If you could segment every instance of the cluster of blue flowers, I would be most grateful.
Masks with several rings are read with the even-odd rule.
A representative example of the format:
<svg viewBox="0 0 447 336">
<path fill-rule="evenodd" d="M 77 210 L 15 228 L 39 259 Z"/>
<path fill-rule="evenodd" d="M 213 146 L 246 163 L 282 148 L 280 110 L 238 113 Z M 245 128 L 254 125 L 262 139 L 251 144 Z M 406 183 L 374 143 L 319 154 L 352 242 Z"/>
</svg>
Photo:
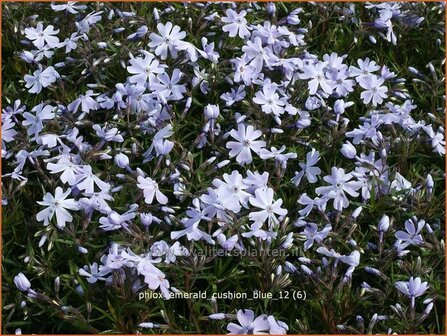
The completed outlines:
<svg viewBox="0 0 447 336">
<path fill-rule="evenodd" d="M 421 155 L 437 158 L 445 156 L 443 108 L 423 114 L 418 112 L 418 97 L 412 97 L 407 86 L 409 79 L 445 81 L 431 63 L 441 66 L 443 59 L 429 60 L 426 72 L 410 67 L 406 74 L 373 55 L 357 58 L 330 50 L 318 55 L 308 48 L 308 35 L 314 25 L 303 6 L 286 4 L 287 12 L 277 4 L 185 3 L 178 6 L 200 11 L 199 23 L 187 18 L 173 19 L 180 7 L 167 4 L 154 5 L 148 21 L 140 19 L 137 3 L 134 11 L 123 11 L 110 4 L 69 4 L 46 4 L 58 15 L 67 16 L 69 27 L 58 20 L 50 23 L 38 16 L 29 19 L 19 30 L 22 51 L 16 56 L 27 70 L 19 84 L 21 97 L 4 97 L 9 103 L 2 112 L 3 207 L 7 209 L 17 193 L 27 189 L 37 173 L 43 185 L 35 190 L 35 208 L 21 209 L 43 227 L 36 236 L 39 249 L 51 243 L 54 231 L 75 239 L 79 255 L 89 255 L 89 264 L 78 264 L 78 274 L 89 286 L 112 287 L 118 283 L 129 285 L 134 293 L 147 289 L 161 292 L 165 298 L 182 289 L 183 279 L 173 276 L 182 259 L 193 258 L 193 246 L 215 246 L 228 252 L 246 250 L 248 246 L 296 251 L 293 258 L 273 262 L 274 277 L 286 277 L 319 287 L 325 283 L 374 296 L 381 281 L 392 281 L 394 294 L 403 301 L 367 317 L 359 311 L 336 324 L 336 331 L 388 331 L 386 320 L 413 318 L 420 326 L 430 315 L 437 296 L 427 272 L 409 265 L 396 281 L 382 266 L 389 262 L 396 266 L 417 259 L 422 250 L 443 246 L 441 218 L 425 218 L 415 210 L 420 199 L 430 202 L 436 182 L 442 184 L 443 172 L 433 169 L 410 174 L 395 158 L 415 142 Z M 363 23 L 368 45 L 384 44 L 396 49 L 400 29 L 416 30 L 425 22 L 414 4 L 388 3 L 359 5 L 371 20 Z M 216 312 L 207 318 L 215 323 L 235 319 L 226 328 L 232 334 L 286 333 L 294 321 L 284 321 L 284 312 L 271 311 L 256 315 L 249 305 L 234 311 Z M 34 300 L 45 299 L 47 294 L 32 286 L 23 272 L 13 278 L 17 288 Z M 358 6 L 347 3 L 336 8 L 339 21 L 359 24 Z M 375 213 L 371 205 L 381 201 L 392 202 L 397 212 Z M 94 238 L 114 236 L 108 245 L 94 246 Z M 140 321 L 138 328 L 161 328 L 160 323 Z M 75 237 L 80 226 L 90 234 Z M 148 244 L 135 244 L 143 236 L 149 237 Z M 370 319 L 366 330 L 360 327 L 365 319 Z M 401 46 L 403 52 L 411 52 L 411 46 Z M 379 279 L 370 285 L 371 274 Z M 433 9 L 443 11 L 443 3 Z"/>
</svg>

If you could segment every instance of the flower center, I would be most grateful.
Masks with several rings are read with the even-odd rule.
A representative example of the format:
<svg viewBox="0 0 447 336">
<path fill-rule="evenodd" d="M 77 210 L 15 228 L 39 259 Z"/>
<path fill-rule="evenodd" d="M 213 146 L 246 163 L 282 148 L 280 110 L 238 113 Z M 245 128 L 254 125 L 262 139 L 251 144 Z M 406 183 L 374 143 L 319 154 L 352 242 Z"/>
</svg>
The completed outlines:
<svg viewBox="0 0 447 336">
<path fill-rule="evenodd" d="M 250 140 L 244 140 L 242 143 L 244 147 L 250 147 L 251 143 Z"/>
<path fill-rule="evenodd" d="M 266 208 L 266 210 L 270 215 L 273 211 L 273 209 L 271 205 L 268 205 Z"/>
</svg>

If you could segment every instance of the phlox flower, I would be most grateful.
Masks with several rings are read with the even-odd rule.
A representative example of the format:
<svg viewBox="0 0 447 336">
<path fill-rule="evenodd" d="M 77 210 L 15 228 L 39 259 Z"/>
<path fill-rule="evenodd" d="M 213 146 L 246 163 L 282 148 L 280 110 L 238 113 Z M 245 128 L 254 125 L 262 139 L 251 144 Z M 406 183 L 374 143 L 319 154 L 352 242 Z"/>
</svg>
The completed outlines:
<svg viewBox="0 0 447 336">
<path fill-rule="evenodd" d="M 83 36 L 78 35 L 78 33 L 76 32 L 71 34 L 70 38 L 66 38 L 62 44 L 64 47 L 65 45 L 65 53 L 67 54 L 73 50 L 75 50 L 77 47 L 77 41 Z"/>
<path fill-rule="evenodd" d="M 138 180 L 139 184 L 138 182 L 137 186 L 144 191 L 143 192 L 145 198 L 145 202 L 148 204 L 152 204 L 153 203 L 154 195 L 158 203 L 167 205 L 168 199 L 159 189 L 158 185 L 155 181 L 148 177 L 145 178 L 141 176 L 139 176 L 137 180 Z"/>
<path fill-rule="evenodd" d="M 203 231 L 199 227 L 200 221 L 204 219 L 209 221 L 209 219 L 199 208 L 195 207 L 187 210 L 187 218 L 183 219 L 182 222 L 185 228 L 179 231 L 172 231 L 170 235 L 171 239 L 176 240 L 186 235 L 188 240 L 198 241 L 202 239 L 208 243 L 214 246 L 215 242 L 209 234 Z"/>
<path fill-rule="evenodd" d="M 426 292 L 429 287 L 428 283 L 426 282 L 422 282 L 421 278 L 417 277 L 416 278 L 412 277 L 410 277 L 409 281 L 398 281 L 395 285 L 398 290 L 403 294 L 407 296 L 411 299 L 411 307 L 415 307 L 415 298 L 421 296 Z"/>
<path fill-rule="evenodd" d="M 165 274 L 152 264 L 154 261 L 147 258 L 140 260 L 137 266 L 138 273 L 144 276 L 144 281 L 150 289 L 154 290 L 159 288 L 165 298 L 169 298 L 169 290 L 168 290 L 170 286 L 169 282 L 166 278 Z"/>
<path fill-rule="evenodd" d="M 271 68 L 274 64 L 280 60 L 273 52 L 271 46 L 263 47 L 261 39 L 259 37 L 255 37 L 253 42 L 251 41 L 247 41 L 247 44 L 242 47 L 242 50 L 245 54 L 250 63 L 254 68 L 258 72 L 260 72 L 265 64 L 267 67 Z"/>
<path fill-rule="evenodd" d="M 264 333 L 268 331 L 270 327 L 268 320 L 267 315 L 263 314 L 255 318 L 253 310 L 246 309 L 244 310 L 238 310 L 237 317 L 239 324 L 233 323 L 229 323 L 227 327 L 229 334 L 255 334 Z"/>
<path fill-rule="evenodd" d="M 269 227 L 273 227 L 278 225 L 280 220 L 287 214 L 287 210 L 280 207 L 283 202 L 281 198 L 275 201 L 273 199 L 274 193 L 273 189 L 269 188 L 263 189 L 260 188 L 255 191 L 255 197 L 251 196 L 249 200 L 250 204 L 263 210 L 251 212 L 250 213 L 248 218 L 256 223 L 263 223 L 267 220 Z"/>
<path fill-rule="evenodd" d="M 97 176 L 93 173 L 91 165 L 84 165 L 83 170 L 78 176 L 77 174 L 77 179 L 75 184 L 78 189 L 88 194 L 93 194 L 95 191 L 95 185 L 101 190 L 110 190 L 110 184 L 103 181 Z"/>
<path fill-rule="evenodd" d="M 250 32 L 247 25 L 247 21 L 245 18 L 247 12 L 244 10 L 238 13 L 231 9 L 226 9 L 226 15 L 221 18 L 222 22 L 226 23 L 222 29 L 224 32 L 228 32 L 230 37 L 235 37 L 237 34 L 240 38 L 244 38 L 250 36 Z"/>
<path fill-rule="evenodd" d="M 197 49 L 197 51 L 202 57 L 211 61 L 212 63 L 217 64 L 219 59 L 220 55 L 214 50 L 215 44 L 214 42 L 208 43 L 208 41 L 206 37 L 202 37 L 201 41 L 203 50 Z M 181 47 L 180 45 L 180 49 L 182 49 Z"/>
<path fill-rule="evenodd" d="M 123 136 L 120 134 L 118 128 L 115 128 L 107 129 L 107 125 L 101 128 L 100 125 L 96 124 L 91 127 L 95 130 L 97 136 L 104 140 L 104 141 L 117 142 L 123 142 L 124 140 Z"/>
<path fill-rule="evenodd" d="M 354 66 L 350 66 L 349 68 L 350 76 L 355 77 L 357 81 L 361 81 L 360 80 L 371 76 L 372 74 L 380 69 L 380 68 L 379 64 L 378 66 L 375 61 L 371 61 L 369 60 L 371 59 L 367 58 L 365 60 L 359 59 L 357 60 L 358 68 Z"/>
<path fill-rule="evenodd" d="M 179 30 L 181 29 L 178 25 L 173 26 L 172 22 L 168 22 L 165 24 L 161 23 L 157 24 L 157 29 L 160 34 L 152 33 L 149 36 L 151 41 L 148 45 L 152 48 L 155 48 L 155 54 L 161 57 L 162 61 L 166 59 L 169 51 L 173 59 L 177 58 L 177 53 L 178 43 L 186 37 L 186 32 Z"/>
<path fill-rule="evenodd" d="M 238 242 L 239 238 L 237 234 L 227 238 L 224 234 L 220 233 L 216 237 L 219 243 L 225 251 L 232 251 L 235 247 L 236 249 L 237 250 L 242 251 L 243 249 Z"/>
<path fill-rule="evenodd" d="M 420 245 L 424 243 L 424 240 L 421 234 L 420 234 L 426 223 L 424 220 L 419 220 L 411 218 L 405 221 L 405 231 L 399 229 L 395 234 L 396 238 L 402 241 L 401 244 L 406 246 L 413 245 Z M 417 222 L 417 224 L 414 223 Z"/>
<path fill-rule="evenodd" d="M 142 87 L 146 87 L 154 82 L 157 74 L 161 74 L 165 72 L 165 66 L 161 65 L 160 64 L 153 54 L 146 51 L 142 51 L 144 58 L 140 57 L 133 58 L 129 60 L 130 66 L 127 66 L 127 71 L 133 75 L 129 77 L 129 82 L 136 84 Z"/>
<path fill-rule="evenodd" d="M 47 67 L 43 71 L 41 66 L 39 66 L 39 69 L 34 72 L 33 75 L 25 75 L 24 79 L 26 83 L 25 87 L 30 89 L 29 92 L 37 94 L 41 92 L 42 88 L 46 88 L 57 80 L 60 76 L 58 72 L 51 66 Z"/>
<path fill-rule="evenodd" d="M 17 133 L 17 132 L 14 128 L 15 124 L 16 123 L 12 121 L 12 119 L 10 115 L 3 115 L 2 113 L 2 120 L 1 124 L 2 128 L 1 127 L 2 143 L 2 148 L 5 148 L 5 143 L 8 143 L 14 140 L 14 138 Z"/>
<path fill-rule="evenodd" d="M 92 110 L 98 110 L 100 106 L 99 105 L 92 97 L 96 95 L 92 90 L 88 90 L 85 94 L 86 95 L 81 95 L 67 106 L 67 109 L 71 112 L 76 113 L 81 106 L 81 111 L 84 113 L 89 113 L 91 109 Z"/>
<path fill-rule="evenodd" d="M 243 58 L 236 58 L 231 60 L 234 66 L 235 70 L 233 75 L 235 83 L 243 82 L 247 86 L 251 85 L 252 81 L 259 77 L 261 70 L 258 70 L 255 65 L 249 63 L 249 59 Z"/>
<path fill-rule="evenodd" d="M 316 188 L 316 192 L 320 195 L 324 195 L 329 198 L 334 199 L 333 203 L 335 210 L 341 211 L 345 208 L 349 206 L 349 201 L 345 194 L 345 192 L 353 197 L 357 197 L 359 195 L 356 191 L 362 186 L 356 181 L 350 181 L 353 177 L 352 173 L 345 174 L 345 170 L 341 168 L 332 167 L 331 171 L 331 175 L 328 175 L 323 178 L 326 182 L 332 184 L 329 186 L 325 186 Z"/>
<path fill-rule="evenodd" d="M 338 261 L 342 256 L 341 254 L 337 252 L 333 249 L 329 250 L 329 249 L 323 246 L 319 247 L 318 247 L 316 251 L 321 254 L 322 254 L 327 257 L 334 258 L 336 263 L 338 263 Z"/>
<path fill-rule="evenodd" d="M 349 73 L 347 69 L 342 69 L 342 70 L 327 72 L 327 76 L 332 82 L 334 86 L 335 94 L 336 92 L 338 96 L 343 97 L 341 96 L 346 96 L 351 92 L 354 90 L 355 81 L 349 78 L 348 79 Z"/>
<path fill-rule="evenodd" d="M 105 266 L 112 270 L 115 270 L 120 269 L 124 267 L 129 267 L 133 266 L 133 262 L 127 258 L 126 259 L 127 255 L 126 253 L 118 244 L 114 243 L 110 249 L 104 261 Z"/>
<path fill-rule="evenodd" d="M 302 79 L 311 79 L 308 83 L 309 93 L 312 95 L 316 94 L 318 87 L 321 87 L 324 92 L 328 94 L 332 94 L 334 87 L 333 82 L 326 77 L 324 70 L 327 66 L 327 62 L 319 62 L 315 64 L 303 65 L 303 73 L 298 76 Z"/>
<path fill-rule="evenodd" d="M 251 151 L 258 153 L 266 145 L 265 141 L 259 140 L 255 140 L 262 136 L 262 132 L 259 130 L 255 130 L 253 126 L 249 125 L 247 127 L 242 124 L 238 124 L 238 130 L 231 130 L 230 134 L 236 141 L 230 141 L 226 143 L 226 148 L 231 149 L 229 154 L 231 158 L 236 156 L 236 160 L 240 165 L 248 164 L 252 162 L 252 156 Z"/>
<path fill-rule="evenodd" d="M 279 30 L 277 26 L 273 24 L 269 21 L 264 21 L 263 25 L 257 24 L 252 35 L 261 37 L 262 42 L 273 46 L 275 52 L 279 52 L 282 48 L 286 48 L 290 45 L 286 40 L 280 39 L 284 30 Z"/>
<path fill-rule="evenodd" d="M 303 176 L 307 176 L 306 177 L 309 183 L 317 183 L 317 178 L 321 173 L 321 169 L 314 165 L 319 161 L 320 157 L 319 156 L 319 152 L 312 148 L 312 151 L 306 154 L 306 162 L 300 162 L 299 165 L 302 170 L 299 172 L 295 172 L 295 177 L 291 179 L 293 183 L 297 186 L 299 185 L 301 180 Z"/>
<path fill-rule="evenodd" d="M 230 193 L 224 185 L 220 188 L 216 189 L 208 188 L 207 190 L 208 192 L 200 196 L 200 200 L 204 203 L 203 215 L 208 218 L 213 218 L 215 217 L 221 221 L 219 222 L 228 222 L 232 217 L 226 212 L 229 210 L 236 214 L 241 211 L 241 205 L 239 200 Z"/>
<path fill-rule="evenodd" d="M 278 234 L 277 232 L 269 231 L 263 229 L 263 224 L 261 223 L 254 223 L 250 225 L 250 229 L 248 232 L 244 232 L 242 233 L 242 237 L 248 238 L 252 237 L 256 237 L 261 239 L 262 240 L 266 240 L 270 243 Z"/>
<path fill-rule="evenodd" d="M 102 191 L 91 193 L 84 193 L 84 197 L 79 200 L 81 206 L 87 214 L 91 214 L 95 210 L 100 212 L 104 214 L 108 214 L 112 212 L 112 210 L 106 201 L 113 201 L 114 199 L 111 194 L 109 190 L 100 190 Z"/>
<path fill-rule="evenodd" d="M 95 25 L 97 22 L 101 21 L 102 17 L 101 15 L 104 11 L 93 11 L 87 15 L 80 21 L 75 23 L 78 30 L 78 33 L 82 34 L 87 33 L 90 31 L 91 26 Z"/>
<path fill-rule="evenodd" d="M 280 335 L 287 334 L 287 332 L 289 329 L 288 325 L 285 322 L 281 321 L 275 319 L 274 316 L 270 315 L 267 319 L 268 322 L 270 327 L 269 330 L 269 334 L 274 335 Z"/>
<path fill-rule="evenodd" d="M 347 255 L 342 255 L 339 259 L 339 260 L 348 265 L 349 265 L 349 267 L 345 274 L 345 278 L 349 278 L 351 277 L 353 272 L 360 262 L 360 252 L 358 251 L 352 251 L 350 255 L 346 256 Z"/>
<path fill-rule="evenodd" d="M 27 134 L 37 136 L 43 128 L 43 121 L 55 119 L 54 107 L 50 105 L 45 105 L 41 103 L 35 106 L 31 111 L 35 113 L 35 115 L 28 112 L 24 112 L 23 117 L 26 119 L 22 122 L 23 126 L 27 127 Z"/>
<path fill-rule="evenodd" d="M 355 129 L 346 133 L 347 137 L 353 138 L 352 142 L 356 145 L 360 143 L 364 139 L 369 139 L 373 140 L 373 142 L 377 140 L 378 131 L 378 127 L 382 124 L 382 121 L 378 115 L 372 115 L 370 119 L 366 118 L 363 120 L 363 124 L 358 126 L 359 127 Z"/>
<path fill-rule="evenodd" d="M 130 210 L 121 215 L 115 211 L 111 211 L 106 217 L 101 217 L 99 220 L 101 230 L 102 229 L 105 231 L 111 231 L 121 229 L 121 228 L 128 229 L 131 220 L 135 218 L 136 215 L 135 210 L 137 207 L 136 205 L 132 205 Z"/>
<path fill-rule="evenodd" d="M 244 182 L 242 175 L 237 171 L 233 171 L 230 175 L 225 173 L 223 176 L 224 181 L 217 179 L 213 180 L 213 185 L 218 188 L 217 193 L 224 199 L 231 198 L 233 202 L 235 201 L 241 204 L 246 208 L 248 208 L 248 201 L 251 195 L 245 191 L 248 187 Z"/>
<path fill-rule="evenodd" d="M 182 99 L 183 95 L 186 91 L 185 85 L 179 84 L 183 74 L 179 69 L 174 69 L 171 78 L 169 78 L 168 74 L 164 73 L 159 74 L 156 78 L 156 81 L 151 85 L 151 89 L 156 92 L 158 96 L 163 98 L 165 101 L 170 100 L 174 100 L 174 101 Z"/>
<path fill-rule="evenodd" d="M 60 175 L 60 179 L 63 183 L 67 183 L 71 186 L 75 185 L 76 180 L 76 176 L 82 172 L 82 167 L 76 163 L 75 159 L 72 155 L 66 154 L 62 154 L 56 163 L 48 162 L 46 167 L 48 171 L 52 174 L 63 173 Z"/>
<path fill-rule="evenodd" d="M 386 86 L 382 86 L 384 79 L 380 77 L 374 76 L 367 76 L 359 80 L 360 86 L 366 90 L 361 93 L 361 98 L 364 104 L 368 104 L 372 101 L 373 106 L 377 106 L 377 104 L 381 104 L 387 97 L 386 93 L 387 93 L 388 89 Z"/>
<path fill-rule="evenodd" d="M 57 47 L 59 43 L 59 39 L 55 35 L 59 33 L 59 30 L 54 30 L 54 25 L 48 25 L 44 30 L 43 25 L 40 21 L 35 28 L 27 28 L 24 30 L 26 38 L 32 41 L 35 46 L 40 49 L 44 47 L 45 43 L 51 48 Z"/>
<path fill-rule="evenodd" d="M 446 143 L 444 139 L 444 136 L 442 127 L 439 128 L 438 132 L 434 132 L 432 125 L 427 125 L 429 126 L 424 127 L 424 129 L 427 134 L 430 138 L 431 140 L 431 144 L 434 152 L 438 153 L 440 155 L 445 155 L 446 152 L 445 147 Z"/>
<path fill-rule="evenodd" d="M 91 284 L 96 283 L 98 280 L 105 281 L 107 280 L 105 276 L 106 276 L 111 272 L 110 268 L 104 265 L 99 265 L 95 262 L 92 263 L 94 264 L 89 265 L 85 265 L 83 268 L 79 269 L 79 275 L 86 277 L 88 282 Z"/>
<path fill-rule="evenodd" d="M 253 172 L 249 170 L 247 172 L 247 176 L 244 180 L 244 183 L 250 187 L 246 190 L 249 192 L 253 194 L 256 189 L 261 188 L 267 188 L 269 176 L 269 172 L 263 172 L 262 174 L 257 171 Z"/>
<path fill-rule="evenodd" d="M 308 250 L 309 248 L 313 246 L 314 242 L 318 244 L 322 242 L 328 235 L 332 228 L 331 224 L 327 224 L 321 231 L 318 231 L 318 227 L 317 224 L 313 223 L 308 223 L 305 228 L 303 232 L 301 234 L 306 240 L 304 244 L 304 250 Z"/>
<path fill-rule="evenodd" d="M 262 111 L 267 114 L 273 113 L 274 115 L 278 116 L 284 113 L 284 109 L 285 103 L 281 100 L 279 96 L 276 92 L 276 85 L 264 85 L 262 91 L 257 91 L 253 100 L 256 104 L 261 105 Z"/>
<path fill-rule="evenodd" d="M 225 101 L 226 106 L 230 106 L 234 104 L 235 102 L 243 100 L 246 94 L 244 85 L 240 85 L 237 89 L 236 91 L 233 87 L 230 92 L 223 93 L 220 97 L 221 99 Z"/>
<path fill-rule="evenodd" d="M 55 214 L 56 215 L 57 225 L 60 229 L 61 228 L 65 227 L 66 222 L 72 222 L 73 218 L 70 213 L 67 209 L 76 211 L 80 209 L 79 204 L 73 199 L 66 199 L 71 192 L 70 188 L 64 192 L 62 188 L 58 187 L 57 186 L 54 196 L 49 193 L 46 193 L 42 201 L 36 202 L 40 205 L 48 207 L 36 214 L 36 219 L 39 221 L 44 221 L 44 225 L 47 226 Z"/>
<path fill-rule="evenodd" d="M 286 145 L 280 146 L 282 147 L 278 149 L 275 147 L 271 147 L 271 150 L 265 149 L 266 148 L 261 149 L 260 153 L 259 154 L 260 156 L 263 160 L 271 158 L 274 158 L 277 164 L 280 164 L 284 170 L 287 166 L 287 161 L 290 159 L 294 159 L 298 156 L 297 155 L 296 153 L 284 153 L 286 149 Z"/>
<path fill-rule="evenodd" d="M 394 179 L 390 185 L 391 190 L 398 191 L 408 191 L 411 193 L 413 190 L 411 182 L 409 181 L 403 176 L 398 172 L 396 172 Z"/>
<path fill-rule="evenodd" d="M 165 256 L 164 263 L 171 263 L 175 262 L 178 256 L 189 256 L 189 251 L 177 241 L 170 247 L 163 239 L 162 241 L 158 241 L 153 244 L 150 250 L 153 257 L 158 257 Z"/>
<path fill-rule="evenodd" d="M 52 9 L 57 12 L 62 11 L 66 11 L 71 14 L 76 14 L 79 12 L 81 12 L 87 8 L 87 6 L 85 5 L 78 4 L 74 1 L 69 1 L 68 3 L 64 4 L 60 4 L 52 3 L 51 6 Z"/>
</svg>

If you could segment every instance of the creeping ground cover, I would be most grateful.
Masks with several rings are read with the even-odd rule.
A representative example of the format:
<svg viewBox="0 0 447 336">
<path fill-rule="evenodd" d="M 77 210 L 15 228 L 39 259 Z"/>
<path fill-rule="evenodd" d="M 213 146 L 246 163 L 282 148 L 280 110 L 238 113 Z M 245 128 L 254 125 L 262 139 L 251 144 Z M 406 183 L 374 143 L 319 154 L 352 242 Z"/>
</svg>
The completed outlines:
<svg viewBox="0 0 447 336">
<path fill-rule="evenodd" d="M 369 334 L 445 334 L 445 3 L 335 3 L 278 2 L 272 3 L 168 3 L 128 2 L 2 3 L 2 333 L 9 334 L 144 334 Z"/>
</svg>

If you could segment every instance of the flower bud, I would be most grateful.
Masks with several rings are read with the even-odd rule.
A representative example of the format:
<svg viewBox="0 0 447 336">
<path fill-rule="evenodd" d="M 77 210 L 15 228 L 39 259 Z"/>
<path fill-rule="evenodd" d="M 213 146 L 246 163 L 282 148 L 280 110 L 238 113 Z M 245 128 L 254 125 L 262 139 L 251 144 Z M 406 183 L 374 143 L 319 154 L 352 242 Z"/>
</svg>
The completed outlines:
<svg viewBox="0 0 447 336">
<path fill-rule="evenodd" d="M 17 288 L 21 291 L 27 291 L 31 288 L 31 284 L 24 274 L 23 273 L 19 273 L 18 275 L 14 277 L 14 282 Z"/>
<path fill-rule="evenodd" d="M 47 235 L 42 235 L 41 240 L 40 238 L 38 246 L 41 247 L 44 245 L 47 239 Z"/>
<path fill-rule="evenodd" d="M 390 220 L 388 216 L 387 215 L 383 215 L 378 225 L 378 230 L 381 232 L 386 232 L 388 229 L 390 224 Z"/>
<path fill-rule="evenodd" d="M 157 8 L 154 8 L 153 13 L 154 20 L 158 22 L 160 19 L 159 13 Z"/>
<path fill-rule="evenodd" d="M 348 141 L 342 146 L 341 151 L 341 152 L 346 158 L 353 159 L 356 155 L 356 148 Z"/>
<path fill-rule="evenodd" d="M 149 226 L 151 225 L 153 221 L 153 217 L 152 214 L 148 213 L 141 213 L 140 216 L 141 221 L 144 226 Z"/>
<path fill-rule="evenodd" d="M 81 285 L 77 285 L 79 286 L 76 286 L 75 290 L 78 295 L 83 296 L 84 296 L 84 291 Z"/>
<path fill-rule="evenodd" d="M 363 208 L 362 207 L 358 207 L 353 211 L 352 216 L 352 218 L 356 219 L 360 214 Z"/>
<path fill-rule="evenodd" d="M 117 166 L 121 168 L 126 168 L 129 164 L 129 159 L 126 155 L 122 153 L 119 153 L 114 157 L 114 161 Z"/>
<path fill-rule="evenodd" d="M 276 10 L 276 6 L 273 2 L 269 2 L 267 5 L 267 13 L 271 16 L 273 16 L 275 14 Z"/>
<path fill-rule="evenodd" d="M 224 160 L 216 165 L 218 166 L 216 167 L 221 168 L 225 166 L 230 163 L 230 160 Z"/>
<path fill-rule="evenodd" d="M 221 320 L 225 319 L 225 314 L 223 313 L 215 313 L 217 314 L 212 314 L 208 316 L 209 319 L 214 320 Z"/>
<path fill-rule="evenodd" d="M 159 324 L 150 322 L 144 322 L 146 323 L 141 323 L 140 322 L 139 327 L 143 328 L 147 328 L 149 329 L 154 328 L 158 328 L 159 326 Z"/>
<path fill-rule="evenodd" d="M 287 23 L 291 25 L 298 25 L 300 23 L 300 19 L 299 19 L 298 15 L 290 15 L 288 16 L 287 17 Z"/>
<path fill-rule="evenodd" d="M 339 99 L 335 101 L 334 106 L 334 112 L 337 114 L 343 114 L 345 111 L 345 102 L 341 99 Z"/>
<path fill-rule="evenodd" d="M 408 70 L 413 74 L 416 75 L 420 75 L 420 72 L 415 68 L 410 66 L 409 68 L 408 66 Z"/>
<path fill-rule="evenodd" d="M 84 248 L 86 247 L 79 246 L 78 248 L 78 252 L 83 254 L 87 254 L 88 253 L 88 249 Z"/>
<path fill-rule="evenodd" d="M 297 272 L 297 267 L 291 263 L 287 261 L 285 263 L 285 271 L 289 273 L 293 273 Z"/>
<path fill-rule="evenodd" d="M 429 173 L 427 176 L 426 183 L 427 189 L 429 194 L 431 194 L 433 190 L 434 184 L 434 182 L 432 177 Z"/>
<path fill-rule="evenodd" d="M 218 105 L 214 105 L 208 104 L 204 109 L 204 113 L 206 118 L 209 119 L 215 119 L 219 116 L 220 112 L 219 107 Z"/>
</svg>

